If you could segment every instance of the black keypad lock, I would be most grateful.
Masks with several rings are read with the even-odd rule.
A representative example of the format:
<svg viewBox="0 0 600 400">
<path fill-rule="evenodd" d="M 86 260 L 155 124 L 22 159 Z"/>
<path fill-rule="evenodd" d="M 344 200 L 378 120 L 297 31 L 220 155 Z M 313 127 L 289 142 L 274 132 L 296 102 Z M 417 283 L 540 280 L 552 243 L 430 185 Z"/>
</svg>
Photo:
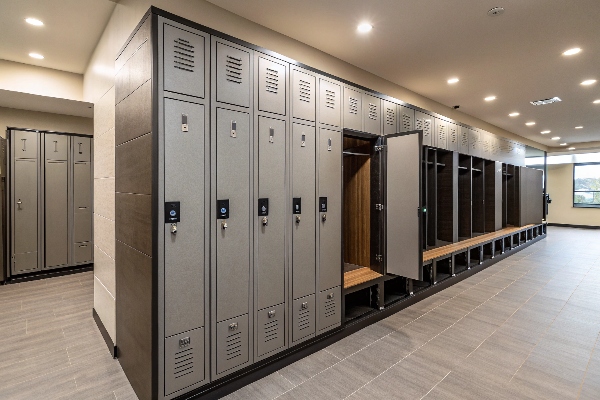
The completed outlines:
<svg viewBox="0 0 600 400">
<path fill-rule="evenodd" d="M 301 198 L 293 198 L 293 214 L 301 214 Z"/>
<path fill-rule="evenodd" d="M 268 216 L 269 214 L 269 199 L 267 198 L 259 198 L 258 201 L 258 216 Z"/>
<path fill-rule="evenodd" d="M 180 222 L 180 202 L 176 201 L 178 202 L 165 202 L 165 223 L 175 223 Z"/>
<path fill-rule="evenodd" d="M 320 197 L 319 200 L 319 212 L 327 212 L 327 197 Z"/>
<path fill-rule="evenodd" d="M 217 200 L 217 219 L 228 219 L 229 217 L 229 199 L 225 199 L 221 200 Z"/>
</svg>

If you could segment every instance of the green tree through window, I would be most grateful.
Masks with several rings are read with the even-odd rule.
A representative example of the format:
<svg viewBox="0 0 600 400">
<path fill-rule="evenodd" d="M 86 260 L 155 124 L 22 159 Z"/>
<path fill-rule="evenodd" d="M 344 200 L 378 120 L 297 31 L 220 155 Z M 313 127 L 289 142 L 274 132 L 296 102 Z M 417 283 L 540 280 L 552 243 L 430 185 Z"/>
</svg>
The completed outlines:
<svg viewBox="0 0 600 400">
<path fill-rule="evenodd" d="M 591 163 L 587 164 L 574 164 L 574 195 L 573 199 L 574 207 L 600 207 L 600 163 Z"/>
</svg>

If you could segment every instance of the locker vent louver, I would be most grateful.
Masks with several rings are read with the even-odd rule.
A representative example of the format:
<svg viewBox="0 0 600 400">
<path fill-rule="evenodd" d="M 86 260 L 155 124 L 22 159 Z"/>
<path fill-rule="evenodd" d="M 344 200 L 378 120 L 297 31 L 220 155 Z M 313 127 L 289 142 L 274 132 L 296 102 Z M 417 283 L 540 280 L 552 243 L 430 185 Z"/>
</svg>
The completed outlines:
<svg viewBox="0 0 600 400">
<path fill-rule="evenodd" d="M 227 81 L 234 83 L 241 84 L 242 82 L 242 71 L 243 73 L 242 59 L 240 58 L 234 57 L 230 55 L 226 55 L 226 76 Z"/>
<path fill-rule="evenodd" d="M 468 147 L 468 133 L 466 132 L 462 132 L 461 135 L 461 146 L 464 147 Z"/>
<path fill-rule="evenodd" d="M 337 306 L 334 298 L 330 298 L 332 299 L 327 299 L 324 305 L 324 315 L 326 319 L 335 315 L 337 310 Z"/>
<path fill-rule="evenodd" d="M 194 355 L 193 348 L 188 348 L 174 354 L 174 378 L 177 379 L 190 374 L 194 372 Z"/>
<path fill-rule="evenodd" d="M 336 95 L 334 91 L 331 91 L 326 89 L 325 94 L 325 103 L 326 107 L 333 109 L 335 108 L 335 101 L 336 101 L 335 97 Z"/>
<path fill-rule="evenodd" d="M 267 343 L 273 340 L 275 340 L 279 338 L 280 330 L 279 323 L 280 322 L 276 319 L 264 324 L 264 342 Z"/>
<path fill-rule="evenodd" d="M 446 129 L 442 126 L 440 126 L 438 130 L 438 140 L 443 141 L 441 142 L 445 141 L 446 137 Z"/>
<path fill-rule="evenodd" d="M 450 133 L 450 137 L 451 143 L 457 143 L 458 141 L 457 130 L 453 128 L 452 127 L 449 131 Z"/>
<path fill-rule="evenodd" d="M 358 114 L 358 102 L 359 100 L 357 98 L 349 97 L 349 110 L 348 110 L 350 114 Z"/>
<path fill-rule="evenodd" d="M 429 136 L 431 133 L 431 120 L 429 119 L 424 119 L 423 121 L 423 125 L 422 127 L 424 136 Z"/>
<path fill-rule="evenodd" d="M 307 81 L 300 79 L 299 82 L 299 99 L 300 101 L 309 102 L 311 101 L 311 83 Z"/>
<path fill-rule="evenodd" d="M 227 336 L 226 347 L 226 360 L 230 360 L 236 358 L 242 354 L 242 337 L 241 332 L 237 332 L 231 334 Z"/>
<path fill-rule="evenodd" d="M 410 131 L 411 129 L 411 119 L 409 115 L 407 114 L 402 114 L 402 125 L 403 131 Z M 419 128 L 416 129 L 422 129 L 422 123 L 421 123 Z M 419 122 L 421 121 L 420 119 Z"/>
<path fill-rule="evenodd" d="M 179 39 L 174 40 L 174 66 L 175 68 L 189 72 L 194 72 L 194 46 L 189 43 L 191 42 L 181 38 L 177 38 Z"/>
<path fill-rule="evenodd" d="M 395 114 L 394 110 L 390 108 L 386 108 L 386 120 L 385 120 L 387 125 L 394 126 L 395 124 Z"/>
<path fill-rule="evenodd" d="M 305 309 L 301 311 L 300 311 L 298 315 L 298 326 L 300 331 L 311 327 L 310 315 L 310 311 L 309 309 Z"/>
<path fill-rule="evenodd" d="M 377 115 L 378 117 L 377 110 L 377 105 L 372 103 L 369 103 L 369 108 L 368 117 L 373 120 L 377 120 Z"/>
<path fill-rule="evenodd" d="M 267 68 L 266 69 L 266 91 L 272 93 L 277 94 L 278 92 L 278 71 L 273 69 Z"/>
</svg>

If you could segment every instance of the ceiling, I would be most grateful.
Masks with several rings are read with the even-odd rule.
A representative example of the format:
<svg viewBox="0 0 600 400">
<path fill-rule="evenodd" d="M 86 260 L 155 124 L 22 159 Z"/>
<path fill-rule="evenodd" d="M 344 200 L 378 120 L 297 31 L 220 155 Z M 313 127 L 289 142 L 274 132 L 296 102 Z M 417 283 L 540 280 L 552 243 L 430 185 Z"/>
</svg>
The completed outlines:
<svg viewBox="0 0 600 400">
<path fill-rule="evenodd" d="M 600 104 L 592 104 L 593 100 L 600 99 L 600 23 L 600 0 L 579 0 L 575 2 L 560 0 L 369 0 L 208 0 L 216 5 L 302 42 L 422 95 L 448 106 L 460 105 L 460 111 L 547 146 L 554 146 L 563 141 L 571 144 L 600 140 Z M 563 102 L 542 106 L 533 106 L 528 102 L 559 96 Z M 356 26 L 365 20 L 373 24 L 373 30 L 367 34 L 357 33 Z M 504 14 L 493 17 L 487 15 L 488 10 L 497 6 L 505 8 Z M 561 52 L 574 47 L 581 47 L 581 53 L 568 57 Z M 598 83 L 582 87 L 581 81 L 597 78 Z M 447 80 L 455 76 L 461 80 L 450 86 Z M 492 95 L 498 98 L 488 103 L 482 99 Z M 507 116 L 512 112 L 519 112 L 520 116 L 513 118 Z M 536 125 L 529 127 L 524 124 L 535 120 Z M 541 135 L 543 130 L 551 130 L 551 134 Z M 561 141 L 550 140 L 555 136 L 561 136 Z"/>
<path fill-rule="evenodd" d="M 83 117 L 93 118 L 93 104 L 86 102 L 38 95 L 0 89 L 0 107 L 4 107 L 59 114 Z"/>
</svg>

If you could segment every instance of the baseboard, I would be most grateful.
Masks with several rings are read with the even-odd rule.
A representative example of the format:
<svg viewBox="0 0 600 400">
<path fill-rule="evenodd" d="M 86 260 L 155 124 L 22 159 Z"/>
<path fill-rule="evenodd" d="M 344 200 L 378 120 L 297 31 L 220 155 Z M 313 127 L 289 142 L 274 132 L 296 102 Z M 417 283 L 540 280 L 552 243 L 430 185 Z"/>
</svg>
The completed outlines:
<svg viewBox="0 0 600 400">
<path fill-rule="evenodd" d="M 43 279 L 73 274 L 90 271 L 93 271 L 93 264 L 85 264 L 83 265 L 71 266 L 58 269 L 38 271 L 20 275 L 14 275 L 8 278 L 5 283 L 8 284 L 18 283 Z"/>
<path fill-rule="evenodd" d="M 600 226 L 580 225 L 569 224 L 553 223 L 549 223 L 546 225 L 550 226 L 565 227 L 573 228 L 588 229 L 600 229 Z"/>
<path fill-rule="evenodd" d="M 102 335 L 105 342 L 110 353 L 113 358 L 117 358 L 117 348 L 114 344 L 104 325 L 99 316 L 93 307 L 93 317 L 99 330 Z"/>
</svg>

